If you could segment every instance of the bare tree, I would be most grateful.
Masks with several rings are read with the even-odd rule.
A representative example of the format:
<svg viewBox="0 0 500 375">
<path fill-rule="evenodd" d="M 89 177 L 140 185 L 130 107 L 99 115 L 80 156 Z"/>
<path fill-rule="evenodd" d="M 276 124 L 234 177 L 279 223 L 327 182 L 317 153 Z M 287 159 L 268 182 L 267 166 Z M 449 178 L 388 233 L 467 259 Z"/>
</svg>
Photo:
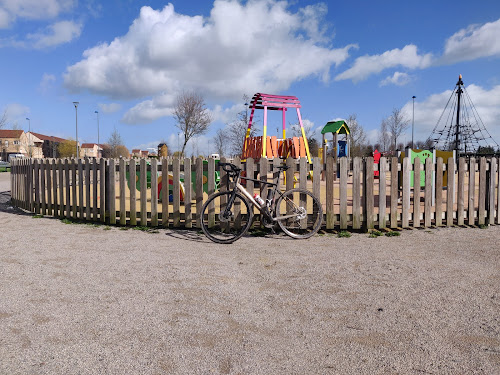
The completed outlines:
<svg viewBox="0 0 500 375">
<path fill-rule="evenodd" d="M 229 151 L 231 155 L 241 155 L 247 132 L 249 120 L 248 111 L 248 107 L 236 114 L 236 119 L 227 125 L 227 134 L 226 134 Z M 258 123 L 254 117 L 252 125 L 249 136 L 252 137 L 256 135 L 258 129 L 257 125 Z M 249 102 L 249 96 L 245 95 L 244 94 L 243 99 L 247 106 Z"/>
<path fill-rule="evenodd" d="M 123 148 L 118 147 L 123 145 L 123 141 L 121 136 L 115 127 L 113 132 L 110 136 L 108 140 L 108 144 L 110 149 L 110 157 L 112 158 L 116 158 L 122 156 L 123 156 L 124 152 L 123 153 Z"/>
<path fill-rule="evenodd" d="M 201 135 L 207 131 L 212 121 L 212 117 L 205 107 L 205 104 L 202 96 L 194 92 L 183 92 L 177 96 L 174 112 L 174 116 L 177 122 L 176 126 L 180 129 L 184 136 L 184 141 L 181 153 L 184 155 L 187 142 L 194 136 Z"/>
<path fill-rule="evenodd" d="M 225 155 L 226 144 L 227 142 L 227 137 L 224 130 L 222 129 L 218 129 L 215 136 L 214 137 L 215 148 L 217 153 L 221 156 Z"/>
<path fill-rule="evenodd" d="M 1 118 L 0 119 L 0 129 L 1 129 L 7 125 L 7 112 L 5 109 L 4 112 Z"/>
<path fill-rule="evenodd" d="M 386 119 L 383 119 L 381 123 L 379 132 L 378 141 L 380 145 L 381 151 L 389 151 L 391 147 L 392 143 L 391 142 L 391 138 L 390 134 L 388 130 L 388 127 Z"/>
<path fill-rule="evenodd" d="M 391 141 L 395 149 L 396 149 L 398 138 L 406 131 L 409 126 L 410 121 L 401 109 L 394 108 L 391 115 L 385 120 L 387 123 L 387 127 L 391 136 Z"/>
<path fill-rule="evenodd" d="M 367 143 L 367 138 L 363 126 L 358 123 L 356 114 L 351 114 L 346 121 L 348 127 L 350 131 L 350 145 L 351 149 L 350 153 L 352 157 L 358 156 L 362 156 L 365 154 L 365 150 Z"/>
</svg>

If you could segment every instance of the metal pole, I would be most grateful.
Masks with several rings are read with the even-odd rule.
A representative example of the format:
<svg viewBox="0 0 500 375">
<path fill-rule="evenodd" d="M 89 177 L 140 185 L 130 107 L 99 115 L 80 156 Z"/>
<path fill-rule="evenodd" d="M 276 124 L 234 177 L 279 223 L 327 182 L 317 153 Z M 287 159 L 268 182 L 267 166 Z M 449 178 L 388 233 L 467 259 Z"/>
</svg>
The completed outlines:
<svg viewBox="0 0 500 375">
<path fill-rule="evenodd" d="M 29 125 L 29 141 L 28 139 L 29 145 L 29 157 L 32 158 L 32 148 L 31 144 L 32 138 L 31 133 L 30 118 L 26 118 L 27 121 L 28 119 Z"/>
<path fill-rule="evenodd" d="M 97 114 L 97 123 L 98 139 L 98 147 L 100 147 L 99 131 L 99 112 L 97 111 L 94 112 Z"/>
<path fill-rule="evenodd" d="M 79 154 L 78 139 L 78 128 L 77 113 L 77 109 L 79 102 L 73 102 L 75 108 L 76 124 L 76 158 L 79 158 Z"/>
<path fill-rule="evenodd" d="M 413 150 L 414 146 L 414 100 L 416 97 L 417 96 L 412 96 L 413 102 L 413 111 L 412 128 L 412 139 L 411 146 Z"/>
<path fill-rule="evenodd" d="M 460 111 L 461 93 L 463 92 L 461 88 L 461 85 L 463 85 L 462 77 L 463 76 L 459 75 L 459 79 L 457 83 L 458 88 L 457 91 L 458 98 L 457 103 L 457 112 L 456 127 L 455 142 L 455 146 L 456 154 L 455 156 L 457 161 L 458 161 L 460 149 L 459 151 L 459 141 L 460 123 L 459 125 L 460 119 Z"/>
</svg>

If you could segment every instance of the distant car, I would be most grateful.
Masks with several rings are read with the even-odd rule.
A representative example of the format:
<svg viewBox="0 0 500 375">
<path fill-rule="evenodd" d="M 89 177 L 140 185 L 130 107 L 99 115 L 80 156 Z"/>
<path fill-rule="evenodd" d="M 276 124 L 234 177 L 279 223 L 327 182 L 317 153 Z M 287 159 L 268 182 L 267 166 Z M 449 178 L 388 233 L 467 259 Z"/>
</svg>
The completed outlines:
<svg viewBox="0 0 500 375">
<path fill-rule="evenodd" d="M 18 153 L 16 154 L 10 154 L 8 157 L 9 162 L 13 160 L 14 159 L 22 158 L 26 157 L 22 154 Z"/>
<path fill-rule="evenodd" d="M 10 167 L 10 163 L 4 161 L 0 161 L 0 168 L 5 167 Z"/>
</svg>

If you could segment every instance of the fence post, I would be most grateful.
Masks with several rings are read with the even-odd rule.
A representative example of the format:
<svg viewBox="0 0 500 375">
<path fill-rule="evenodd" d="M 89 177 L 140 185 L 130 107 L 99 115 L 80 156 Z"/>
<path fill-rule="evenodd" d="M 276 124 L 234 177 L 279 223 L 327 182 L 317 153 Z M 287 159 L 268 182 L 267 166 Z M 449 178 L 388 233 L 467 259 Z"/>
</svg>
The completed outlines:
<svg viewBox="0 0 500 375">
<path fill-rule="evenodd" d="M 335 223 L 334 202 L 334 176 L 335 172 L 334 167 L 334 160 L 332 156 L 328 156 L 326 160 L 326 229 L 330 230 L 334 228 Z M 288 177 L 287 182 L 288 184 Z"/>
<path fill-rule="evenodd" d="M 201 229 L 202 220 L 203 220 L 202 216 L 203 198 L 203 186 L 204 166 L 202 157 L 196 160 L 196 195 L 195 199 L 196 203 L 196 227 Z M 207 173 L 207 190 L 212 185 L 214 185 L 214 179 L 210 185 L 209 183 L 213 177 L 212 178 L 209 167 Z M 213 166 L 215 165 L 213 157 L 208 159 L 208 165 L 212 161 Z"/>
<path fill-rule="evenodd" d="M 162 188 L 161 192 L 162 208 L 162 227 L 168 228 L 169 222 L 169 188 L 168 165 L 168 159 L 163 157 L 162 162 Z M 135 161 L 134 164 L 135 166 Z"/>
<path fill-rule="evenodd" d="M 379 228 L 385 228 L 386 226 L 387 196 L 386 188 L 387 190 L 386 182 L 387 160 L 385 157 L 381 157 L 379 163 Z"/>
<path fill-rule="evenodd" d="M 120 225 L 126 225 L 126 162 L 124 158 L 119 159 L 119 185 L 120 207 Z M 130 180 L 133 181 L 135 180 Z"/>
<path fill-rule="evenodd" d="M 57 167 L 56 160 L 52 158 L 51 163 L 52 176 L 53 196 L 53 216 L 56 217 L 58 216 L 58 184 L 57 171 Z"/>
<path fill-rule="evenodd" d="M 107 205 L 106 196 L 106 161 L 103 157 L 102 159 L 101 157 L 99 165 L 100 171 L 100 183 L 99 181 L 100 187 L 99 185 L 100 191 L 100 221 L 104 223 L 106 222 L 106 203 Z"/>
<path fill-rule="evenodd" d="M 446 220 L 446 224 L 448 227 L 453 225 L 454 200 L 455 175 L 455 170 L 454 157 L 448 158 L 447 167 L 448 182 L 447 185 L 447 201 Z"/>
<path fill-rule="evenodd" d="M 180 226 L 180 159 L 177 157 L 173 159 L 173 226 L 177 228 Z"/>
<path fill-rule="evenodd" d="M 321 160 L 319 157 L 315 157 L 314 159 L 313 157 L 313 195 L 319 198 L 320 200 L 321 194 L 321 184 L 320 184 L 322 169 L 322 165 Z M 274 159 L 277 160 L 279 159 Z"/>
<path fill-rule="evenodd" d="M 421 188 L 420 184 L 421 172 L 421 161 L 418 157 L 414 159 L 414 167 L 413 165 L 414 172 L 413 177 L 414 175 L 413 182 L 413 228 L 420 228 L 420 194 Z"/>
<path fill-rule="evenodd" d="M 458 158 L 458 175 L 457 198 L 457 226 L 464 226 L 464 209 L 465 175 L 465 158 Z"/>
<path fill-rule="evenodd" d="M 207 193 L 209 197 L 215 193 L 215 158 L 208 158 L 208 171 L 207 175 L 208 179 L 207 184 Z M 212 228 L 215 223 L 215 205 L 213 200 L 208 207 L 208 226 Z M 201 220 L 203 220 L 202 216 L 202 212 L 197 213 L 198 227 L 201 227 Z"/>
<path fill-rule="evenodd" d="M 70 176 L 70 164 L 69 159 L 66 158 L 64 161 L 65 191 L 65 215 L 67 219 L 69 219 L 71 214 L 71 202 L 70 200 L 71 196 L 70 191 L 71 193 Z"/>
<path fill-rule="evenodd" d="M 140 225 L 146 227 L 147 225 L 147 163 L 145 158 L 140 159 Z"/>
<path fill-rule="evenodd" d="M 57 163 L 59 178 L 59 217 L 64 217 L 64 212 L 65 208 L 64 203 L 64 168 L 63 163 L 61 159 L 59 159 Z"/>
<path fill-rule="evenodd" d="M 390 194 L 391 198 L 390 207 L 390 227 L 395 229 L 398 225 L 398 210 L 399 188 L 399 183 L 398 179 L 399 175 L 398 171 L 399 163 L 397 157 L 391 157 L 391 181 Z"/>
<path fill-rule="evenodd" d="M 46 175 L 45 171 L 46 167 L 45 162 L 42 160 L 40 163 L 40 185 L 41 205 L 41 212 L 42 216 L 47 214 L 46 193 Z"/>
<path fill-rule="evenodd" d="M 85 219 L 88 221 L 92 220 L 91 219 L 91 187 L 90 164 L 90 160 L 87 156 L 85 159 Z"/>
<path fill-rule="evenodd" d="M 495 220 L 494 221 L 495 215 L 495 193 L 496 173 L 497 169 L 496 158 L 491 158 L 490 161 L 489 185 L 488 194 L 488 225 L 494 224 Z"/>
<path fill-rule="evenodd" d="M 373 157 L 369 157 L 365 159 L 364 191 L 365 193 L 363 197 L 364 205 L 364 213 L 365 229 L 366 231 L 374 229 L 374 162 Z"/>
<path fill-rule="evenodd" d="M 352 225 L 354 230 L 359 230 L 362 224 L 361 221 L 361 214 L 360 210 L 361 206 L 361 185 L 362 187 L 361 178 L 362 164 L 364 161 L 359 157 L 355 157 L 353 160 L 353 172 L 352 195 Z"/>
<path fill-rule="evenodd" d="M 424 214 L 424 227 L 430 227 L 432 222 L 432 211 L 431 213 L 432 207 L 432 178 L 433 166 L 432 159 L 429 157 L 425 159 L 425 190 L 424 195 L 425 193 Z"/>
<path fill-rule="evenodd" d="M 78 178 L 77 178 L 79 190 L 79 200 L 78 198 L 79 216 L 80 220 L 83 220 L 84 206 L 84 186 L 83 169 L 82 160 L 80 157 L 78 160 Z"/>
<path fill-rule="evenodd" d="M 436 189 L 435 198 L 436 196 L 435 203 L 435 223 L 436 227 L 442 226 L 442 205 L 443 183 L 443 159 L 439 157 L 436 163 Z"/>
<path fill-rule="evenodd" d="M 486 197 L 486 158 L 481 156 L 479 167 L 479 190 L 478 223 L 479 226 L 484 225 L 486 221 L 486 213 L 485 209 Z"/>
<path fill-rule="evenodd" d="M 151 227 L 158 227 L 158 176 L 157 172 L 158 168 L 157 163 L 157 158 L 153 158 L 151 161 Z"/>
<path fill-rule="evenodd" d="M 342 230 L 347 229 L 348 216 L 347 215 L 347 191 L 348 169 L 348 162 L 347 157 L 341 157 L 340 160 L 340 229 Z"/>
<path fill-rule="evenodd" d="M 475 223 L 475 178 L 476 170 L 475 172 L 476 167 L 475 158 L 471 157 L 469 161 L 469 180 L 468 203 L 468 220 L 467 222 L 469 226 L 473 226 Z"/>
<path fill-rule="evenodd" d="M 34 210 L 36 214 L 40 214 L 40 191 L 39 164 L 39 160 L 35 159 L 34 162 L 34 185 L 35 195 Z M 13 191 L 12 193 L 12 197 L 16 198 L 17 192 L 18 191 Z M 17 165 L 13 167 L 16 171 L 17 174 Z M 14 161 L 13 165 L 16 162 Z"/>
<path fill-rule="evenodd" d="M 115 160 L 110 158 L 109 163 L 109 194 L 108 192 L 109 202 L 110 219 L 109 221 L 112 225 L 116 224 L 116 196 L 115 185 L 116 187 L 115 180 L 116 171 L 115 164 Z"/>
<path fill-rule="evenodd" d="M 92 164 L 92 182 L 93 196 L 92 213 L 92 217 L 94 221 L 98 221 L 98 169 L 97 158 L 94 158 Z"/>
<path fill-rule="evenodd" d="M 496 223 L 499 224 L 500 224 L 500 159 L 496 158 L 498 167 L 497 169 L 498 173 L 497 180 L 498 181 L 497 188 L 497 219 Z"/>
<path fill-rule="evenodd" d="M 131 158 L 129 166 L 129 173 L 130 207 L 130 226 L 137 226 L 137 217 L 136 196 L 136 190 L 137 192 L 136 183 L 137 185 L 136 178 L 137 175 L 136 160 Z M 168 177 L 166 180 L 168 185 Z M 162 177 L 162 181 L 166 181 L 163 179 Z"/>
<path fill-rule="evenodd" d="M 184 158 L 184 192 L 184 209 L 185 215 L 184 224 L 185 228 L 192 228 L 192 208 L 191 204 L 192 200 L 192 162 L 191 158 Z M 198 192 L 199 184 L 198 185 L 200 170 L 199 165 L 199 161 L 202 162 L 202 158 L 198 158 L 193 160 L 193 164 L 195 165 L 195 173 L 196 193 Z M 202 188 L 202 178 L 203 174 L 201 163 L 201 178 L 200 182 Z"/>
<path fill-rule="evenodd" d="M 263 156 L 260 160 L 259 164 L 260 168 L 259 167 L 260 181 L 268 182 L 267 176 L 269 163 L 269 162 L 267 158 Z M 260 195 L 264 201 L 267 197 L 267 193 L 268 187 L 266 184 L 260 184 L 259 188 L 260 192 Z M 261 213 L 259 211 L 259 220 L 261 228 L 264 228 L 263 223 L 263 217 Z M 294 175 L 291 181 L 295 181 Z M 294 164 L 293 162 L 294 166 L 295 168 L 295 162 Z"/>
</svg>

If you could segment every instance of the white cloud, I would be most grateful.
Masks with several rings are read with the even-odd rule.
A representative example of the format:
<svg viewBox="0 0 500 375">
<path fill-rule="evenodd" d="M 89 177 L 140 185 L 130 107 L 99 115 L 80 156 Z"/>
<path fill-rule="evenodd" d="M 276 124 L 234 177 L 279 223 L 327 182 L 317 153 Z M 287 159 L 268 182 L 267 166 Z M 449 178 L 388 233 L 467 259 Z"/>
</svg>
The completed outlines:
<svg viewBox="0 0 500 375">
<path fill-rule="evenodd" d="M 61 21 L 50 25 L 43 31 L 36 33 L 27 35 L 27 39 L 34 48 L 39 49 L 56 46 L 62 44 L 67 43 L 74 39 L 79 37 L 83 26 L 72 21 Z"/>
<path fill-rule="evenodd" d="M 417 46 L 413 45 L 407 45 L 402 49 L 397 48 L 383 53 L 379 55 L 367 55 L 357 58 L 351 68 L 336 76 L 335 81 L 350 79 L 355 82 L 363 80 L 369 77 L 370 75 L 379 73 L 386 69 L 401 66 L 410 69 L 421 69 L 429 67 L 433 60 L 432 54 L 419 55 L 417 51 Z"/>
<path fill-rule="evenodd" d="M 157 97 L 167 92 L 174 96 L 182 90 L 194 90 L 211 99 L 238 100 L 245 92 L 277 92 L 287 89 L 292 83 L 313 75 L 324 81 L 328 81 L 330 66 L 342 63 L 348 56 L 353 44 L 336 50 L 327 44 L 332 38 L 326 36 L 324 18 L 327 6 L 320 4 L 303 8 L 294 13 L 287 9 L 288 3 L 271 0 L 255 0 L 243 4 L 235 0 L 215 0 L 210 17 L 188 16 L 176 13 L 171 3 L 159 11 L 146 6 L 141 9 L 139 17 L 134 21 L 126 35 L 115 38 L 112 42 L 98 45 L 85 51 L 82 60 L 67 68 L 64 77 L 65 86 L 74 92 L 84 90 L 114 98 L 150 98 L 131 109 L 124 120 L 128 122 L 144 122 L 167 114 L 172 110 L 161 105 Z"/>
<path fill-rule="evenodd" d="M 472 25 L 465 29 L 462 29 L 453 35 L 446 41 L 443 55 L 440 62 L 449 64 L 461 61 L 472 60 L 484 57 L 493 56 L 500 56 L 500 18 L 499 20 L 481 25 Z"/>
<path fill-rule="evenodd" d="M 41 92 L 45 92 L 49 90 L 52 86 L 52 84 L 56 81 L 56 77 L 53 75 L 52 74 L 44 73 L 42 77 L 42 79 L 40 83 L 39 88 Z"/>
<path fill-rule="evenodd" d="M 103 103 L 98 104 L 99 107 L 101 112 L 106 113 L 114 113 L 120 110 L 122 106 L 118 103 L 111 103 L 107 104 Z"/>
<path fill-rule="evenodd" d="M 58 15 L 71 9 L 76 5 L 76 0 L 0 0 L 0 28 L 5 28 L 7 27 L 18 18 L 22 18 L 34 20 L 52 19 L 58 16 Z"/>
<path fill-rule="evenodd" d="M 393 84 L 399 86 L 403 86 L 407 84 L 411 81 L 411 76 L 406 73 L 400 72 L 396 72 L 391 76 L 389 76 L 380 82 L 380 86 L 385 86 L 391 84 Z"/>
<path fill-rule="evenodd" d="M 500 143 L 500 84 L 488 90 L 476 85 L 470 84 L 466 89 L 480 117 L 488 131 L 496 141 Z M 441 93 L 434 94 L 421 101 L 415 100 L 415 140 L 420 140 L 425 141 L 431 134 L 444 110 L 449 99 L 452 94 L 452 90 L 447 90 Z M 412 113 L 412 101 L 408 101 L 403 108 L 410 117 Z M 442 119 L 439 128 L 444 126 Z M 444 115 L 446 121 L 447 112 Z M 411 134 L 411 128 L 409 128 L 409 134 Z"/>
</svg>

